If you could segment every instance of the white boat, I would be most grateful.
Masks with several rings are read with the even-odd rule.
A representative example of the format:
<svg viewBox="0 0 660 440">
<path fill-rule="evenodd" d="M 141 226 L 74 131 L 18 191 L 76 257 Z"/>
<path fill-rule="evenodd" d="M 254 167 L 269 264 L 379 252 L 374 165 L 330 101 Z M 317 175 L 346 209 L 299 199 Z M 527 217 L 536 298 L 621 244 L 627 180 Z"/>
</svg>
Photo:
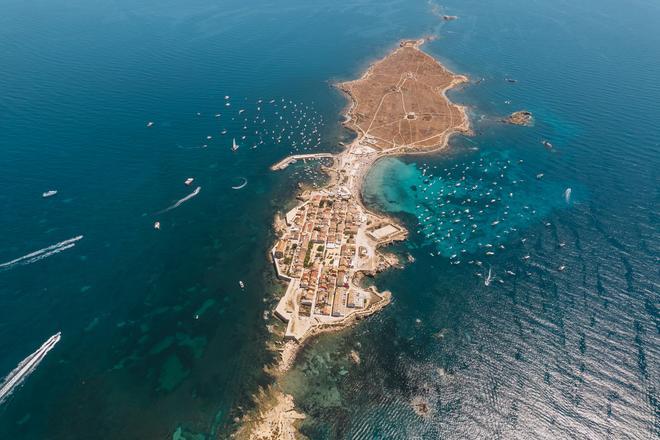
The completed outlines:
<svg viewBox="0 0 660 440">
<path fill-rule="evenodd" d="M 152 127 L 154 124 L 154 122 L 150 121 L 145 125 L 148 127 Z"/>
<path fill-rule="evenodd" d="M 190 177 L 188 178 L 184 181 L 184 184 L 189 186 L 190 185 L 193 183 L 194 179 L 195 178 Z"/>
<path fill-rule="evenodd" d="M 567 204 L 570 204 L 570 202 L 572 190 L 570 187 L 566 189 L 564 193 L 564 197 Z"/>
<path fill-rule="evenodd" d="M 233 138 L 232 143 L 232 148 L 231 146 L 232 151 L 237 151 L 240 146 L 237 144 L 235 138 Z"/>
<path fill-rule="evenodd" d="M 489 286 L 491 282 L 492 278 L 492 270 L 493 269 L 489 268 L 488 274 L 484 281 L 485 286 Z"/>
<path fill-rule="evenodd" d="M 51 190 L 44 192 L 42 195 L 43 198 L 46 198 L 51 197 L 57 194 L 59 192 L 56 190 Z"/>
<path fill-rule="evenodd" d="M 154 229 L 159 230 L 161 226 L 159 221 L 156 221 L 154 224 Z"/>
<path fill-rule="evenodd" d="M 239 281 L 239 285 L 241 288 L 242 290 L 245 286 L 243 281 Z"/>
</svg>

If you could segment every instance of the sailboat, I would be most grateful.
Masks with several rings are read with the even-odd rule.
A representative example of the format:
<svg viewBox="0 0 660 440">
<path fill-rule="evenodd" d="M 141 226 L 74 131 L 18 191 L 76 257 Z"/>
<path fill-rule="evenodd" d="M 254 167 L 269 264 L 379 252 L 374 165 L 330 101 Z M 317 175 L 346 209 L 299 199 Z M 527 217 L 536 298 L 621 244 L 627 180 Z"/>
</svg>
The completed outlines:
<svg viewBox="0 0 660 440">
<path fill-rule="evenodd" d="M 231 146 L 232 151 L 237 151 L 239 147 L 240 146 L 236 143 L 235 138 L 233 138 L 232 143 L 232 148 Z"/>
</svg>

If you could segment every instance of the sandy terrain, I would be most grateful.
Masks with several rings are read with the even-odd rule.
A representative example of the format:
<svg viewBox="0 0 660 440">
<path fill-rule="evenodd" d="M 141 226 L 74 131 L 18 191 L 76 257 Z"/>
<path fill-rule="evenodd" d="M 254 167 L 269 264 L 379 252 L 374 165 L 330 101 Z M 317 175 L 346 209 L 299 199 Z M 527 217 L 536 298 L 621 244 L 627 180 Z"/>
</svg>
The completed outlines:
<svg viewBox="0 0 660 440">
<path fill-rule="evenodd" d="M 399 48 L 386 57 L 371 66 L 362 78 L 354 81 L 339 83 L 339 87 L 351 96 L 353 103 L 348 113 L 349 119 L 345 125 L 357 132 L 364 142 L 376 149 L 385 150 L 398 147 L 420 149 L 435 147 L 444 142 L 449 133 L 466 128 L 466 117 L 463 109 L 449 101 L 444 94 L 447 89 L 468 80 L 463 76 L 455 75 L 446 69 L 433 58 L 419 49 L 423 40 L 402 42 Z"/>
</svg>

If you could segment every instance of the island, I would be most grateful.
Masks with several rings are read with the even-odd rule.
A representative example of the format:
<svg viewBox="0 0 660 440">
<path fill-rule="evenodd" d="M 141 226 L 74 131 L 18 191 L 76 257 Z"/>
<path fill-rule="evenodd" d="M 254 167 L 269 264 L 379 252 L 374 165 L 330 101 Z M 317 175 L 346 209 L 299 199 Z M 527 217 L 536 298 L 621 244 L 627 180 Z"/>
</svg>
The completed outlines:
<svg viewBox="0 0 660 440">
<path fill-rule="evenodd" d="M 505 118 L 502 119 L 502 122 L 513 125 L 526 126 L 530 126 L 533 121 L 533 116 L 531 112 L 524 110 L 514 112 Z"/>
<path fill-rule="evenodd" d="M 375 214 L 364 207 L 361 200 L 361 187 L 365 174 L 376 160 L 385 156 L 436 150 L 445 146 L 448 136 L 455 132 L 468 130 L 468 121 L 463 108 L 450 102 L 445 95 L 446 90 L 467 81 L 466 77 L 453 74 L 419 48 L 423 40 L 403 41 L 397 50 L 375 64 L 358 80 L 338 84 L 339 88 L 349 95 L 352 103 L 346 115 L 345 125 L 357 133 L 356 139 L 336 156 L 325 154 L 290 156 L 271 167 L 276 170 L 284 168 L 294 160 L 333 159 L 333 165 L 326 170 L 332 177 L 330 184 L 321 190 L 308 191 L 298 196 L 302 203 L 287 213 L 277 229 L 280 237 L 271 253 L 278 277 L 288 283 L 288 289 L 273 312 L 287 323 L 285 337 L 300 342 L 319 331 L 341 327 L 378 310 L 389 302 L 391 293 L 360 287 L 361 276 L 385 270 L 392 265 L 392 259 L 378 250 L 381 246 L 406 237 L 407 231 L 393 219 Z"/>
<path fill-rule="evenodd" d="M 275 221 L 278 238 L 270 252 L 277 276 L 288 285 L 273 313 L 287 324 L 283 337 L 289 341 L 281 346 L 281 360 L 274 370 L 280 374 L 290 367 L 301 344 L 313 335 L 342 328 L 381 309 L 390 302 L 392 293 L 364 287 L 361 278 L 386 269 L 397 263 L 396 258 L 383 252 L 381 247 L 407 236 L 407 230 L 394 219 L 369 211 L 362 202 L 361 188 L 365 175 L 376 161 L 387 156 L 427 153 L 445 149 L 449 137 L 456 132 L 469 133 L 469 122 L 465 108 L 450 102 L 446 95 L 447 90 L 469 80 L 464 76 L 453 74 L 420 48 L 423 40 L 404 40 L 389 55 L 371 65 L 360 79 L 336 84 L 351 99 L 343 123 L 358 135 L 341 153 L 334 155 L 324 153 L 290 156 L 273 165 L 271 169 L 280 171 L 296 161 L 331 160 L 333 164 L 325 168 L 331 181 L 321 189 L 307 190 L 298 195 L 299 204 Z M 275 391 L 269 398 L 262 398 L 255 415 L 245 417 L 243 427 L 238 433 L 238 438 L 293 438 L 295 430 L 292 425 L 303 416 L 294 410 L 292 399 L 280 391 Z"/>
</svg>

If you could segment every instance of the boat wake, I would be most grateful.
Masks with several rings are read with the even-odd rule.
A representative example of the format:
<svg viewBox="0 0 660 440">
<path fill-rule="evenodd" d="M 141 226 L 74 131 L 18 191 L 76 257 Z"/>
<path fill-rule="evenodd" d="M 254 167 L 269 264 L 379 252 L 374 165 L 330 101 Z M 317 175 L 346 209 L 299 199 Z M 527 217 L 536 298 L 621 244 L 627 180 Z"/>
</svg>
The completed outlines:
<svg viewBox="0 0 660 440">
<path fill-rule="evenodd" d="M 42 346 L 19 363 L 18 366 L 7 375 L 0 385 L 0 404 L 2 404 L 25 379 L 29 375 L 33 372 L 45 357 L 48 352 L 60 341 L 61 336 L 61 332 L 58 332 L 47 340 Z"/>
<path fill-rule="evenodd" d="M 203 149 L 208 148 L 208 145 L 206 144 L 201 145 L 197 146 L 186 146 L 179 144 L 177 144 L 177 148 L 179 149 L 186 150 L 190 150 Z"/>
<path fill-rule="evenodd" d="M 242 177 L 243 182 L 240 184 L 236 186 L 232 186 L 232 189 L 237 190 L 241 189 L 247 185 L 248 181 L 247 179 L 243 178 Z"/>
<path fill-rule="evenodd" d="M 28 254 L 7 262 L 0 264 L 0 270 L 7 269 L 17 265 L 25 265 L 33 263 L 58 253 L 75 246 L 76 242 L 83 238 L 83 234 L 79 236 L 66 240 Z"/>
<path fill-rule="evenodd" d="M 185 202 L 190 199 L 198 195 L 201 189 L 201 187 L 197 187 L 192 193 L 181 199 L 169 207 L 157 213 L 160 214 L 165 213 L 178 207 Z"/>
</svg>

